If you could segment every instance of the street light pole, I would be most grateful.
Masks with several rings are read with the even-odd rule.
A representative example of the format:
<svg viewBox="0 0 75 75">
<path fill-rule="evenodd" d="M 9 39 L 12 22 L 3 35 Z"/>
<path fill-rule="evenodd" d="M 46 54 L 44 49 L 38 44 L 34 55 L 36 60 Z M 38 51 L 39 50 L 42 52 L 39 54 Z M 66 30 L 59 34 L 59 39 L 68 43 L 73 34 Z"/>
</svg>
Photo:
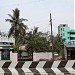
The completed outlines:
<svg viewBox="0 0 75 75">
<path fill-rule="evenodd" d="M 52 23 L 51 12 L 50 14 L 50 19 L 51 31 L 51 43 L 49 44 L 53 47 L 51 47 L 52 51 L 53 60 L 54 60 L 54 56 L 53 45 L 53 36 L 52 27 Z"/>
</svg>

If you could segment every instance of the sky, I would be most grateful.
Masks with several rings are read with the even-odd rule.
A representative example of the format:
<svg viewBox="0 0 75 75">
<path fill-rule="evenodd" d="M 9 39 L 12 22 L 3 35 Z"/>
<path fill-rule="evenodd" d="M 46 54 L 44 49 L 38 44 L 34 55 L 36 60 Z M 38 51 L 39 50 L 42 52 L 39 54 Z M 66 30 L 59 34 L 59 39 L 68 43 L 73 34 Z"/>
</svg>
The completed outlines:
<svg viewBox="0 0 75 75">
<path fill-rule="evenodd" d="M 74 27 L 74 0 L 1 0 L 0 3 L 0 31 L 4 32 L 8 32 L 11 26 L 10 23 L 5 21 L 5 19 L 10 18 L 8 15 L 9 14 L 13 15 L 11 14 L 13 14 L 12 10 L 15 10 L 13 9 L 18 8 L 20 11 L 20 17 L 23 18 L 27 19 L 29 20 L 24 22 L 29 28 L 30 29 L 35 27 L 33 26 L 38 27 L 39 27 L 39 31 L 45 32 L 50 31 L 50 27 L 49 23 L 50 25 L 49 21 L 50 19 L 49 17 L 51 16 L 49 16 L 51 12 L 52 20 L 53 30 L 53 34 L 57 34 L 58 30 L 58 25 L 61 24 L 68 24 L 68 26 L 72 29 L 74 29 L 75 25 Z"/>
</svg>

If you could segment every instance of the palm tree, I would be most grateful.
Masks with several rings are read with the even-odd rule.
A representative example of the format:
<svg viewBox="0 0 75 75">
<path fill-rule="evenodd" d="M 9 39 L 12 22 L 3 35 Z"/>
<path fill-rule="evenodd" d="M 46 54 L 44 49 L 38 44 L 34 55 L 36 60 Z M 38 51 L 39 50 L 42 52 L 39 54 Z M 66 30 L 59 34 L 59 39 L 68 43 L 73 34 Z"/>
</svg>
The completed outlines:
<svg viewBox="0 0 75 75">
<path fill-rule="evenodd" d="M 38 27 L 34 27 L 33 34 L 33 36 L 37 34 L 38 32 Z"/>
<path fill-rule="evenodd" d="M 11 23 L 11 27 L 9 31 L 9 37 L 12 36 L 15 38 L 15 45 L 17 45 L 18 37 L 23 36 L 25 35 L 27 28 L 26 24 L 25 26 L 23 22 L 25 20 L 27 21 L 27 19 L 25 19 L 19 17 L 20 16 L 20 12 L 17 7 L 14 11 L 13 9 L 13 15 L 8 14 L 11 19 L 7 19 L 5 20 Z"/>
</svg>

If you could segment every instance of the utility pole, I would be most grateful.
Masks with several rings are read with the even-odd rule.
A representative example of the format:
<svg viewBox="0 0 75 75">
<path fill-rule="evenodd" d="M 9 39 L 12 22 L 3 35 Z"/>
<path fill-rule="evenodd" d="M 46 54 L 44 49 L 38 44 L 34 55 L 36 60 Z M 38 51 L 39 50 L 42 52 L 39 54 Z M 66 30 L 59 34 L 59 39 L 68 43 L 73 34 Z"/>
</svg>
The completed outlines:
<svg viewBox="0 0 75 75">
<path fill-rule="evenodd" d="M 54 60 L 54 56 L 53 45 L 53 34 L 52 27 L 52 23 L 51 12 L 50 14 L 50 19 L 51 31 L 51 35 L 50 44 L 52 51 L 53 60 Z"/>
</svg>

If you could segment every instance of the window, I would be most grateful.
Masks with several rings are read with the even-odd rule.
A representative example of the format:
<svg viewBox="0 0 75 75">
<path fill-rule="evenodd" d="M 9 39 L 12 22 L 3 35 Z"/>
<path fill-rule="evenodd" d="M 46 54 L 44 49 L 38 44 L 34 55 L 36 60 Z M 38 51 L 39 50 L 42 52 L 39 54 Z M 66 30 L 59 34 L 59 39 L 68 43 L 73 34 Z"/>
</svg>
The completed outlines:
<svg viewBox="0 0 75 75">
<path fill-rule="evenodd" d="M 70 37 L 67 38 L 70 39 Z"/>
<path fill-rule="evenodd" d="M 65 25 L 64 23 L 63 27 L 67 26 Z"/>
<path fill-rule="evenodd" d="M 63 30 L 64 32 L 64 27 Z"/>
<path fill-rule="evenodd" d="M 65 36 L 65 33 L 63 33 L 63 36 Z"/>
<path fill-rule="evenodd" d="M 66 32 L 69 34 L 70 34 L 70 32 Z"/>
</svg>

